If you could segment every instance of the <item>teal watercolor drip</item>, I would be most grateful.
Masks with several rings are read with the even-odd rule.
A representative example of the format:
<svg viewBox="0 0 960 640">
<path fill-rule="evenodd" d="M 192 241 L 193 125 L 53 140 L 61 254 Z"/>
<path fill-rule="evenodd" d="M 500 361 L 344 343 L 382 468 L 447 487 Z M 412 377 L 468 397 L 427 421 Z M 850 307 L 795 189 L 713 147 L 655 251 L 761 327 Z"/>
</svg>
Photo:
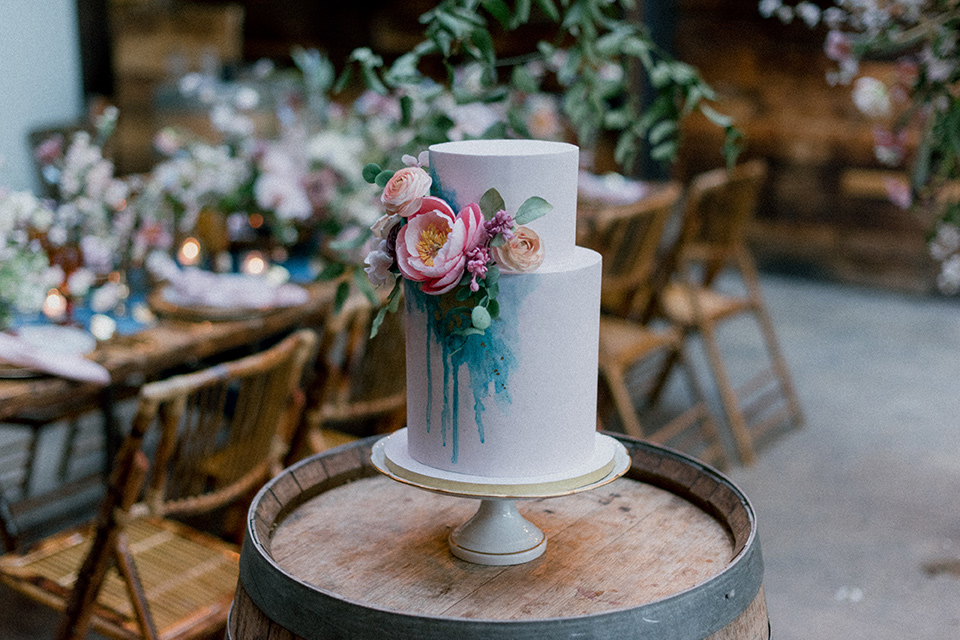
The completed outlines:
<svg viewBox="0 0 960 640">
<path fill-rule="evenodd" d="M 445 201 L 453 209 L 456 214 L 462 207 L 470 203 L 462 203 L 458 202 L 457 194 L 455 190 L 445 188 L 435 171 L 431 168 L 430 174 L 432 179 L 431 188 L 431 195 L 439 198 Z"/>
<path fill-rule="evenodd" d="M 418 286 L 407 282 L 406 295 L 408 302 L 427 317 L 427 352 L 428 390 L 426 423 L 429 432 L 432 410 L 432 375 L 430 371 L 430 342 L 436 341 L 440 347 L 443 370 L 443 405 L 441 409 L 441 430 L 442 446 L 447 447 L 447 433 L 449 429 L 451 445 L 451 462 L 455 464 L 459 456 L 460 382 L 459 372 L 465 365 L 469 375 L 469 386 L 473 399 L 473 414 L 481 442 L 485 442 L 484 421 L 485 401 L 492 393 L 499 406 L 511 405 L 512 401 L 508 388 L 510 372 L 516 367 L 516 358 L 510 346 L 518 339 L 516 327 L 499 319 L 482 335 L 461 336 L 452 332 L 453 327 L 444 324 L 440 300 L 448 296 L 434 296 L 423 293 Z"/>
</svg>

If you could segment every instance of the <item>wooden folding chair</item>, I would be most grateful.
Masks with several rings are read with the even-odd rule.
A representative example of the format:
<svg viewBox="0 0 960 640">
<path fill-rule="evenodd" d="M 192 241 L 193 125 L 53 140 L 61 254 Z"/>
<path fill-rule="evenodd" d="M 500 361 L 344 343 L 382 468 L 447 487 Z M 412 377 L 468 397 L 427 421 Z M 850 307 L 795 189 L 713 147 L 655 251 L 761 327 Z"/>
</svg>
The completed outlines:
<svg viewBox="0 0 960 640">
<path fill-rule="evenodd" d="M 340 311 L 328 317 L 324 327 L 312 382 L 306 385 L 306 404 L 299 435 L 291 452 L 294 458 L 324 450 L 365 436 L 393 431 L 405 423 L 406 389 L 404 315 L 402 300 L 397 311 L 386 315 L 375 337 L 370 338 L 371 323 L 377 311 L 366 297 L 358 293 L 349 297 Z"/>
<path fill-rule="evenodd" d="M 609 395 L 611 407 L 604 405 L 605 395 L 600 396 L 600 424 L 611 422 L 603 416 L 613 412 L 627 434 L 681 449 L 712 464 L 723 464 L 725 460 L 715 423 L 698 382 L 683 353 L 682 331 L 674 327 L 656 328 L 649 321 L 661 283 L 666 281 L 672 263 L 673 249 L 664 240 L 664 233 L 681 195 L 679 184 L 669 183 L 650 196 L 628 205 L 593 208 L 589 203 L 581 203 L 579 216 L 584 230 L 578 239 L 579 244 L 598 251 L 603 256 L 599 358 L 601 390 Z M 686 374 L 688 390 L 693 400 L 691 406 L 657 429 L 646 429 L 642 426 L 634 396 L 639 395 L 649 401 L 660 368 L 666 360 L 678 363 Z M 637 380 L 646 386 L 637 394 Z"/>
<path fill-rule="evenodd" d="M 49 536 L 29 550 L 0 557 L 0 581 L 35 600 L 65 612 L 56 638 L 84 638 L 89 627 L 112 638 L 186 639 L 222 633 L 238 579 L 238 550 L 235 544 L 197 528 L 202 524 L 218 523 L 231 507 L 243 507 L 261 485 L 280 469 L 291 422 L 303 405 L 296 392 L 304 364 L 316 345 L 315 333 L 303 329 L 263 352 L 225 364 L 143 385 L 138 400 L 138 411 L 118 453 L 95 523 Z"/>
<path fill-rule="evenodd" d="M 768 312 L 762 296 L 756 268 L 745 241 L 748 226 L 756 210 L 759 193 L 767 174 L 766 163 L 754 159 L 730 170 L 718 169 L 696 176 L 689 186 L 686 206 L 687 226 L 680 256 L 680 279 L 668 286 L 661 299 L 663 312 L 671 321 L 683 327 L 685 335 L 697 334 L 701 337 L 741 459 L 747 465 L 755 460 L 754 437 L 790 419 L 798 426 L 802 421 L 802 412 Z M 717 329 L 720 324 L 745 315 L 752 317 L 758 324 L 771 364 L 735 389 L 732 383 L 718 341 Z M 736 292 L 720 286 L 722 274 L 727 274 L 739 282 Z"/>
</svg>

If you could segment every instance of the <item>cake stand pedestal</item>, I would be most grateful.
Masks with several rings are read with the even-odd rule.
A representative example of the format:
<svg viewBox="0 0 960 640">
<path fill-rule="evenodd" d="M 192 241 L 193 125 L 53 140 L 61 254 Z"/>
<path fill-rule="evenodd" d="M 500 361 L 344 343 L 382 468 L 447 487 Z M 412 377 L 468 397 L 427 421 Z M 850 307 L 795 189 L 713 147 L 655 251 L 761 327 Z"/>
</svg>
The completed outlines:
<svg viewBox="0 0 960 640">
<path fill-rule="evenodd" d="M 525 563 L 542 555 L 546 549 L 548 536 L 535 525 L 520 514 L 515 504 L 517 500 L 560 497 L 591 490 L 608 484 L 623 475 L 630 468 L 630 458 L 624 446 L 615 439 L 600 433 L 596 434 L 595 453 L 591 460 L 568 473 L 528 478 L 489 478 L 448 472 L 423 465 L 410 458 L 407 452 L 406 428 L 377 441 L 371 452 L 371 462 L 377 470 L 394 480 L 417 488 L 455 497 L 479 499 L 480 505 L 474 516 L 451 532 L 448 541 L 451 553 L 460 559 L 477 564 L 501 566 Z"/>
</svg>

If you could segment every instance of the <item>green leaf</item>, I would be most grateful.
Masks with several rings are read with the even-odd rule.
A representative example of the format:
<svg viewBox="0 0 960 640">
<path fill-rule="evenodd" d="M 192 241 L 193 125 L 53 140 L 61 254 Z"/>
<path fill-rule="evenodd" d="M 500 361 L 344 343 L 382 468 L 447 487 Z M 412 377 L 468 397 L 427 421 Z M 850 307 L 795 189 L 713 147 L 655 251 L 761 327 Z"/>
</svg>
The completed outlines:
<svg viewBox="0 0 960 640">
<path fill-rule="evenodd" d="M 506 3 L 502 0 L 482 0 L 482 6 L 504 27 L 508 26 L 510 19 L 510 10 Z"/>
<path fill-rule="evenodd" d="M 331 241 L 328 245 L 329 248 L 337 251 L 347 251 L 359 248 L 365 244 L 369 238 L 371 234 L 370 230 L 361 228 L 361 232 L 353 236 L 337 240 Z"/>
<path fill-rule="evenodd" d="M 326 265 L 316 277 L 317 281 L 326 282 L 333 280 L 341 276 L 345 272 L 346 268 L 344 264 L 334 262 Z"/>
<path fill-rule="evenodd" d="M 537 0 L 537 3 L 553 22 L 558 22 L 560 19 L 560 14 L 558 9 L 553 0 Z"/>
<path fill-rule="evenodd" d="M 352 68 L 350 65 L 346 65 L 340 76 L 335 83 L 332 90 L 335 93 L 339 93 L 344 90 L 352 78 Z"/>
<path fill-rule="evenodd" d="M 502 234 L 498 234 L 492 238 L 489 243 L 489 247 L 496 248 L 504 245 L 507 241 Z"/>
<path fill-rule="evenodd" d="M 362 176 L 367 183 L 375 184 L 377 175 L 383 170 L 377 163 L 369 163 L 362 168 Z"/>
<path fill-rule="evenodd" d="M 354 284 L 373 306 L 375 307 L 381 303 L 373 285 L 370 281 L 365 271 L 361 269 L 354 270 L 353 279 Z"/>
<path fill-rule="evenodd" d="M 335 293 L 334 306 L 335 313 L 338 313 L 342 310 L 343 306 L 349 295 L 350 289 L 350 285 L 348 281 L 340 282 Z"/>
<path fill-rule="evenodd" d="M 414 105 L 413 98 L 408 95 L 404 95 L 400 98 L 401 118 L 401 127 L 407 127 L 411 126 L 413 115 Z"/>
<path fill-rule="evenodd" d="M 494 49 L 494 44 L 491 35 L 486 30 L 478 29 L 472 32 L 470 36 L 471 42 L 476 46 L 480 53 L 480 57 L 485 63 L 491 67 L 496 63 L 496 57 Z"/>
<path fill-rule="evenodd" d="M 491 187 L 484 193 L 480 199 L 479 205 L 485 219 L 490 220 L 496 213 L 505 208 L 505 204 L 502 197 L 496 189 Z"/>
<path fill-rule="evenodd" d="M 669 141 L 654 147 L 650 152 L 651 158 L 658 161 L 668 161 L 673 159 L 676 154 L 678 146 L 676 141 Z"/>
<path fill-rule="evenodd" d="M 710 106 L 706 104 L 700 104 L 700 111 L 710 122 L 719 127 L 727 127 L 731 126 L 733 122 L 731 118 L 718 112 Z"/>
<path fill-rule="evenodd" d="M 534 77 L 525 67 L 519 65 L 513 68 L 511 76 L 511 83 L 513 87 L 519 91 L 526 93 L 536 93 L 539 89 L 537 81 Z"/>
<path fill-rule="evenodd" d="M 395 172 L 388 170 L 383 170 L 375 177 L 375 184 L 382 188 L 386 185 L 393 176 Z"/>
<path fill-rule="evenodd" d="M 500 309 L 498 300 L 493 299 L 488 302 L 487 309 L 490 315 L 491 319 L 496 319 L 499 315 Z"/>
<path fill-rule="evenodd" d="M 374 338 L 377 334 L 380 327 L 389 309 L 385 306 L 380 308 L 371 323 L 371 328 L 369 338 Z"/>
<path fill-rule="evenodd" d="M 662 120 L 653 126 L 649 131 L 648 138 L 651 144 L 656 145 L 661 143 L 668 137 L 674 134 L 677 130 L 677 125 L 675 121 L 669 120 Z"/>
<path fill-rule="evenodd" d="M 514 16 L 510 24 L 510 29 L 515 29 L 521 25 L 526 24 L 529 20 L 531 5 L 531 0 L 516 0 Z"/>
<path fill-rule="evenodd" d="M 465 301 L 472 296 L 473 292 L 468 287 L 462 286 L 456 290 L 455 299 L 460 302 Z M 460 285 L 464 284 L 462 279 Z"/>
<path fill-rule="evenodd" d="M 471 313 L 471 323 L 477 330 L 484 331 L 491 325 L 491 316 L 487 309 L 482 306 L 475 306 Z"/>
<path fill-rule="evenodd" d="M 501 274 L 499 268 L 496 264 L 490 264 L 488 267 L 484 282 L 487 287 L 490 287 L 497 284 Z M 491 294 L 493 298 L 496 295 Z"/>
<path fill-rule="evenodd" d="M 514 218 L 517 225 L 523 225 L 528 224 L 552 210 L 553 206 L 543 199 L 537 196 L 533 196 L 520 205 Z"/>
</svg>

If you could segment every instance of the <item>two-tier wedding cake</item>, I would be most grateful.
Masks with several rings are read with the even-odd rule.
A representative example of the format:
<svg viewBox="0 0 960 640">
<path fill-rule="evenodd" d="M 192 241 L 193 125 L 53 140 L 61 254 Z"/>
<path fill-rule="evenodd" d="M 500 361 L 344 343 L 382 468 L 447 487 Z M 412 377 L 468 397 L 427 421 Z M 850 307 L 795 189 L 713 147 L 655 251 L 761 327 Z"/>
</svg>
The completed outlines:
<svg viewBox="0 0 960 640">
<path fill-rule="evenodd" d="M 578 148 L 570 144 L 525 140 L 484 140 L 437 144 L 428 151 L 433 194 L 458 211 L 481 200 L 488 189 L 496 189 L 507 212 L 516 213 L 530 197 L 540 197 L 552 206 L 551 211 L 527 225 L 539 240 L 543 261 L 533 272 L 511 272 L 510 259 L 501 259 L 500 276 L 496 284 L 498 314 L 483 331 L 450 334 L 448 311 L 460 304 L 453 291 L 439 295 L 424 293 L 420 283 L 406 281 L 407 451 L 411 459 L 432 469 L 484 478 L 576 478 L 598 471 L 596 443 L 596 405 L 601 259 L 598 253 L 575 245 L 576 223 Z M 613 456 L 600 452 L 602 465 Z M 398 239 L 399 260 L 405 255 Z M 412 252 L 423 251 L 423 240 Z"/>
</svg>

